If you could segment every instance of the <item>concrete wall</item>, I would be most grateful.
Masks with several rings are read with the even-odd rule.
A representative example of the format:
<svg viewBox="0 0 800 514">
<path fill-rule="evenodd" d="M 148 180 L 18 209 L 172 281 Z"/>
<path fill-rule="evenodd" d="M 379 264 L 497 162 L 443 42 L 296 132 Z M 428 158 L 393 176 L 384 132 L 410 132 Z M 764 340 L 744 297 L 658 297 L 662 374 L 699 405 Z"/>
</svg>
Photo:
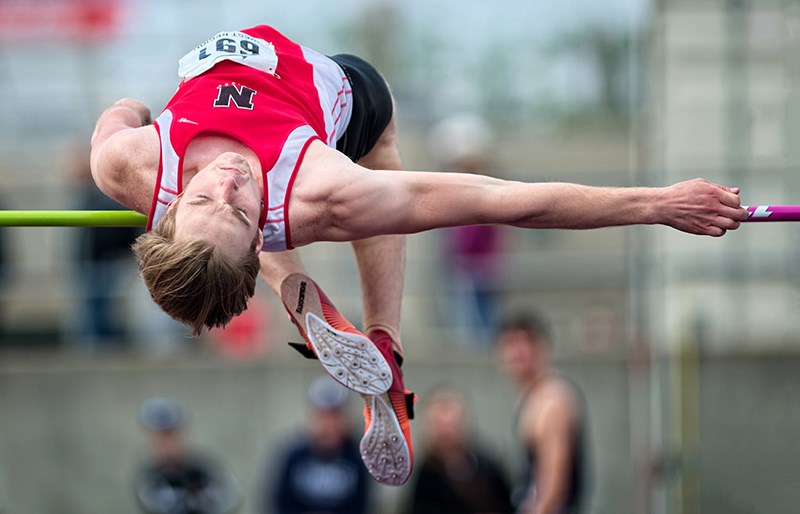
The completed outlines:
<svg viewBox="0 0 800 514">
<path fill-rule="evenodd" d="M 0 512 L 50 514 L 100 512 L 135 513 L 131 481 L 146 447 L 135 417 L 139 402 L 152 395 L 170 395 L 181 399 L 191 411 L 192 437 L 197 446 L 221 458 L 242 481 L 247 499 L 241 512 L 250 513 L 264 467 L 283 440 L 303 424 L 305 386 L 319 373 L 316 365 L 283 355 L 258 363 L 236 364 L 201 355 L 159 362 L 120 358 L 80 360 L 55 356 L 32 358 L 4 355 L 0 377 Z M 634 511 L 634 475 L 649 467 L 658 486 L 689 479 L 699 493 L 691 510 L 710 514 L 752 513 L 791 514 L 800 498 L 796 485 L 800 479 L 800 454 L 795 438 L 800 428 L 800 414 L 792 408 L 800 392 L 799 357 L 795 355 L 766 356 L 706 357 L 698 361 L 699 387 L 681 396 L 692 401 L 699 408 L 696 445 L 683 444 L 683 454 L 631 453 L 630 416 L 647 416 L 646 412 L 630 412 L 628 370 L 622 360 L 604 359 L 560 362 L 562 369 L 583 387 L 589 406 L 593 477 L 591 504 L 593 513 L 623 514 Z M 421 394 L 443 381 L 463 387 L 472 402 L 479 438 L 513 470 L 520 455 L 512 440 L 513 390 L 488 357 L 459 357 L 434 365 L 412 360 L 407 367 L 407 384 Z M 376 486 L 376 513 L 392 513 L 401 504 L 406 490 Z M 665 420 L 666 433 L 674 433 L 679 420 L 677 414 Z M 415 444 L 421 453 L 423 446 L 419 419 L 415 420 Z M 352 402 L 355 429 L 361 428 L 358 402 Z M 684 424 L 683 441 L 689 440 Z M 678 512 L 678 504 L 668 510 Z"/>
<path fill-rule="evenodd" d="M 247 498 L 242 512 L 253 512 L 255 495 L 264 467 L 284 439 L 303 424 L 306 386 L 320 371 L 316 364 L 285 356 L 250 364 L 235 364 L 199 354 L 174 360 L 157 362 L 118 357 L 86 360 L 54 356 L 3 356 L 0 373 L 0 509 L 1 513 L 80 514 L 92 512 L 136 513 L 131 486 L 137 463 L 146 450 L 144 438 L 137 424 L 136 413 L 141 400 L 154 395 L 171 395 L 183 401 L 191 412 L 193 442 L 221 458 L 242 481 Z M 593 498 L 594 512 L 616 513 L 630 511 L 631 480 L 625 367 L 618 361 L 601 361 L 565 366 L 585 390 L 590 407 L 592 448 L 596 472 Z M 512 441 L 513 391 L 490 357 L 460 357 L 433 365 L 413 360 L 407 364 L 407 384 L 420 394 L 424 403 L 425 392 L 440 382 L 454 383 L 466 390 L 476 414 L 475 424 L 480 438 L 512 470 L 518 463 L 519 453 Z M 376 486 L 378 513 L 391 513 L 403 501 L 404 490 Z M 352 405 L 356 430 L 362 429 L 356 398 Z M 414 438 L 419 452 L 423 447 L 418 418 Z"/>
</svg>

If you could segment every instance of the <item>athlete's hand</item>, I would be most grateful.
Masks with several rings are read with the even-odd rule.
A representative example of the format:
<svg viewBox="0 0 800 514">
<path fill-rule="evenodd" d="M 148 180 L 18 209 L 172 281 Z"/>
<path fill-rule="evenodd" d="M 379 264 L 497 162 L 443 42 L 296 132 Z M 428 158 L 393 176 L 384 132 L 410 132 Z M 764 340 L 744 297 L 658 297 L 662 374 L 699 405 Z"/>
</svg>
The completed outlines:
<svg viewBox="0 0 800 514">
<path fill-rule="evenodd" d="M 739 188 L 732 188 L 716 184 L 703 179 L 696 179 L 677 183 L 663 190 L 662 206 L 657 207 L 660 214 L 661 223 L 691 234 L 706 235 L 717 237 L 724 235 L 727 231 L 737 229 L 742 221 L 748 218 L 748 212 L 740 206 Z"/>
<path fill-rule="evenodd" d="M 114 103 L 115 106 L 119 106 L 127 108 L 135 112 L 140 118 L 142 126 L 148 125 L 152 123 L 151 111 L 150 111 L 149 107 L 142 102 L 134 99 L 127 98 L 123 98 Z"/>
</svg>

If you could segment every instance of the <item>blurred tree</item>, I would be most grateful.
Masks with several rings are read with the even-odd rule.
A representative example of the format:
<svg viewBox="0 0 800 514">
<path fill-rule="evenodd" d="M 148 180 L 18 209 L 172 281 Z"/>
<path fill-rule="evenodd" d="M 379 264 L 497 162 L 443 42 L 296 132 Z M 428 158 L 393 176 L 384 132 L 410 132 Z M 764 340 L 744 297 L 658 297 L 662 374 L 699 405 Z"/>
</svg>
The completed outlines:
<svg viewBox="0 0 800 514">
<path fill-rule="evenodd" d="M 591 25 L 578 30 L 567 33 L 553 41 L 547 48 L 545 53 L 551 58 L 556 59 L 572 58 L 585 63 L 592 69 L 596 78 L 595 105 L 588 110 L 584 109 L 581 118 L 587 115 L 596 116 L 607 116 L 616 121 L 623 121 L 632 109 L 631 94 L 639 97 L 630 76 L 631 69 L 640 69 L 634 58 L 639 53 L 630 51 L 640 43 L 641 36 L 622 30 L 614 30 L 596 25 Z"/>
</svg>

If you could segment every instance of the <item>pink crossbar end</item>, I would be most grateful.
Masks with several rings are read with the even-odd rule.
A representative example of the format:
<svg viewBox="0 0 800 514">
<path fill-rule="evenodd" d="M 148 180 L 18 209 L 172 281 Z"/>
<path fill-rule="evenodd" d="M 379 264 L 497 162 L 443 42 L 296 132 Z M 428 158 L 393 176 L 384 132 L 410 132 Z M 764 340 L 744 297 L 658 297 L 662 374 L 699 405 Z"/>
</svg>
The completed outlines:
<svg viewBox="0 0 800 514">
<path fill-rule="evenodd" d="M 793 222 L 800 221 L 800 205 L 753 205 L 749 206 L 743 206 L 751 214 L 744 222 Z"/>
</svg>

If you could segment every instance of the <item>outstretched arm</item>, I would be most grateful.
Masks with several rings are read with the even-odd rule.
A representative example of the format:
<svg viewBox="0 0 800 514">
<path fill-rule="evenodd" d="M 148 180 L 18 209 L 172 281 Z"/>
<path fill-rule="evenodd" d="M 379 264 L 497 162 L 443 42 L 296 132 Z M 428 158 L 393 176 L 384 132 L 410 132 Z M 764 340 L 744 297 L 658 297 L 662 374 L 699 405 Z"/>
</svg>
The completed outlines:
<svg viewBox="0 0 800 514">
<path fill-rule="evenodd" d="M 91 171 L 96 184 L 106 195 L 126 206 L 143 213 L 147 213 L 158 164 L 158 141 L 155 129 L 150 126 L 152 122 L 149 108 L 139 101 L 128 99 L 121 99 L 103 112 L 98 119 L 91 141 Z"/>
<path fill-rule="evenodd" d="M 691 234 L 721 236 L 728 230 L 736 229 L 748 213 L 739 204 L 738 189 L 720 186 L 702 179 L 681 182 L 665 188 L 639 188 L 595 187 L 564 183 L 528 183 L 509 181 L 473 174 L 420 172 L 368 171 L 358 167 L 336 153 L 312 145 L 294 188 L 290 216 L 297 215 L 299 223 L 295 223 L 295 244 L 304 244 L 319 240 L 350 240 L 390 233 L 413 233 L 440 227 L 480 224 L 504 224 L 526 228 L 586 229 L 635 224 L 663 224 Z"/>
</svg>

